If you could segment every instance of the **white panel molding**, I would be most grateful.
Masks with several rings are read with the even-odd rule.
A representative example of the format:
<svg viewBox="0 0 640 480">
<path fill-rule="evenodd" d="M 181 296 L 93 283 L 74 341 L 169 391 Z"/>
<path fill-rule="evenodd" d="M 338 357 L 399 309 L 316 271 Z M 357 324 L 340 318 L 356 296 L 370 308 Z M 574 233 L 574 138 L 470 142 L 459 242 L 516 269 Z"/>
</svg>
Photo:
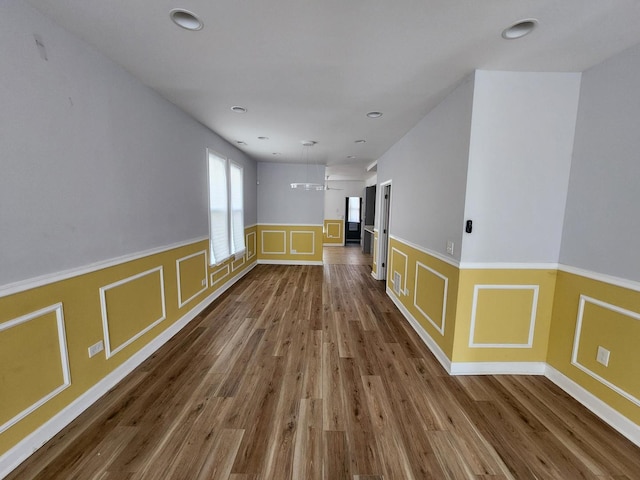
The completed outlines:
<svg viewBox="0 0 640 480">
<path fill-rule="evenodd" d="M 291 230 L 289 235 L 290 255 L 315 255 L 315 231 L 299 230 Z M 294 234 L 308 234 L 312 234 L 312 248 L 311 252 L 298 252 L 293 250 L 293 238 Z"/>
<path fill-rule="evenodd" d="M 262 230 L 261 233 L 261 246 L 260 246 L 262 254 L 270 254 L 268 255 L 277 254 L 281 255 L 286 253 L 287 249 L 286 238 L 286 230 Z M 264 233 L 281 233 L 283 237 L 283 244 L 284 248 L 283 251 L 268 252 L 264 250 Z"/>
<path fill-rule="evenodd" d="M 91 387 L 39 428 L 30 434 L 9 450 L 0 456 L 0 478 L 5 477 L 34 452 L 42 446 L 116 385 L 168 341 L 193 319 L 207 306 L 221 295 L 255 267 L 255 263 L 225 284 L 191 309 L 182 317 L 162 332 L 97 383 Z"/>
<path fill-rule="evenodd" d="M 326 222 L 327 230 L 327 238 L 342 238 L 342 221 L 328 221 Z M 329 235 L 328 232 L 328 226 L 330 225 L 338 225 L 338 232 L 339 232 L 337 237 Z"/>
<path fill-rule="evenodd" d="M 245 242 L 247 247 L 245 253 L 246 261 L 250 261 L 251 259 L 257 255 L 257 244 L 256 240 L 257 240 L 256 232 L 250 232 L 245 235 Z M 249 243 L 249 239 L 252 235 L 254 237 L 253 250 L 254 251 L 250 251 L 248 247 Z"/>
<path fill-rule="evenodd" d="M 151 249 L 103 261 L 97 262 L 87 265 L 37 277 L 5 285 L 0 287 L 0 298 L 6 296 L 41 286 L 75 277 L 139 259 L 196 243 L 204 241 L 208 241 L 208 236 L 206 236 Z"/>
<path fill-rule="evenodd" d="M 244 228 L 245 230 L 255 227 L 259 224 L 255 223 L 250 225 L 245 225 Z"/>
<path fill-rule="evenodd" d="M 230 275 L 231 271 L 230 264 L 228 263 L 221 267 L 210 274 L 210 284 L 212 287 L 226 279 Z M 223 271 L 226 270 L 226 272 L 222 277 L 217 280 L 214 280 L 214 276 Z"/>
<path fill-rule="evenodd" d="M 391 289 L 387 287 L 386 292 L 396 306 L 401 312 L 415 331 L 447 372 L 447 373 L 451 373 L 451 369 L 452 363 L 445 353 L 435 341 L 406 308 Z"/>
<path fill-rule="evenodd" d="M 296 260 L 279 260 L 263 259 L 257 260 L 257 264 L 274 265 L 323 265 L 323 261 Z"/>
<path fill-rule="evenodd" d="M 104 341 L 106 358 L 108 359 L 129 345 L 166 319 L 166 304 L 164 284 L 164 278 L 163 267 L 161 266 L 123 279 L 100 288 L 99 290 Z M 111 289 L 156 272 L 160 272 L 160 286 L 162 313 L 161 317 L 150 324 L 125 342 L 112 350 L 110 340 L 107 308 L 106 299 L 106 292 Z"/>
<path fill-rule="evenodd" d="M 546 362 L 453 362 L 450 374 L 453 375 L 534 375 L 544 375 L 546 370 Z"/>
<path fill-rule="evenodd" d="M 68 388 L 71 384 L 71 377 L 66 340 L 63 309 L 62 302 L 52 305 L 0 324 L 0 333 L 7 330 L 50 313 L 55 313 L 58 336 L 58 343 L 60 359 L 60 363 L 63 379 L 62 384 L 20 412 L 0 426 L 0 435 L 4 432 L 64 390 Z"/>
<path fill-rule="evenodd" d="M 424 316 L 426 320 L 430 322 L 439 333 L 444 336 L 446 313 L 446 308 L 448 293 L 448 277 L 424 264 L 418 261 L 417 260 L 416 265 L 415 283 L 413 299 L 414 307 Z M 419 268 L 425 269 L 443 280 L 444 284 L 443 295 L 443 303 L 441 315 L 441 324 L 440 326 L 425 312 L 421 309 L 417 302 L 418 282 L 418 272 Z"/>
<path fill-rule="evenodd" d="M 240 259 L 236 260 L 233 260 L 231 263 L 231 271 L 234 272 L 243 268 L 246 263 L 246 255 L 243 255 L 241 258 L 242 262 L 236 268 L 236 262 Z"/>
<path fill-rule="evenodd" d="M 471 319 L 471 325 L 469 339 L 469 348 L 532 348 L 533 343 L 539 292 L 539 285 L 516 285 L 512 284 L 504 285 L 481 285 L 476 284 L 474 288 Z M 481 343 L 475 342 L 474 338 L 476 322 L 476 313 L 478 301 L 478 295 L 480 290 L 532 290 L 533 294 L 529 329 L 528 336 L 528 340 L 526 344 Z"/>
<path fill-rule="evenodd" d="M 404 273 L 402 277 L 402 294 L 406 296 L 407 294 L 406 284 L 407 282 L 408 257 L 408 255 L 402 252 L 395 247 L 392 247 L 391 250 L 392 256 L 391 254 L 391 259 L 389 263 L 391 264 L 389 269 L 392 274 L 396 272 L 395 267 L 393 260 L 393 253 L 394 251 L 400 255 L 405 256 L 405 264 Z M 394 283 L 393 278 L 390 282 Z"/>
<path fill-rule="evenodd" d="M 580 276 L 594 280 L 640 292 L 640 282 L 632 280 L 592 271 L 576 267 L 560 264 L 558 268 L 561 271 Z"/>
<path fill-rule="evenodd" d="M 207 290 L 208 286 L 207 265 L 207 254 L 206 250 L 201 250 L 201 251 L 194 253 L 176 260 L 177 285 L 178 295 L 178 307 L 181 308 L 187 303 L 196 297 L 203 292 Z M 187 299 L 183 301 L 182 298 L 182 289 L 180 275 L 180 263 L 188 259 L 193 258 L 202 254 L 204 259 L 203 269 L 204 273 L 203 278 L 205 284 L 203 288 Z"/>
<path fill-rule="evenodd" d="M 397 241 L 415 249 L 419 251 L 435 258 L 453 266 L 459 268 L 460 264 L 455 258 L 447 256 L 438 252 L 424 247 L 411 242 L 395 235 L 390 234 L 389 237 Z M 375 228 L 374 231 L 378 231 Z"/>
<path fill-rule="evenodd" d="M 640 314 L 600 300 L 584 295 L 580 295 L 578 313 L 572 352 L 571 363 L 573 365 L 602 384 L 609 388 L 627 400 L 640 407 L 640 399 L 606 379 L 579 362 L 578 357 L 581 335 L 581 331 L 584 318 L 584 311 L 586 303 L 590 303 L 636 320 L 640 320 Z"/>
<path fill-rule="evenodd" d="M 577 383 L 547 363 L 545 376 L 605 422 L 640 448 L 640 426 L 635 423 L 607 404 L 593 394 Z"/>
</svg>

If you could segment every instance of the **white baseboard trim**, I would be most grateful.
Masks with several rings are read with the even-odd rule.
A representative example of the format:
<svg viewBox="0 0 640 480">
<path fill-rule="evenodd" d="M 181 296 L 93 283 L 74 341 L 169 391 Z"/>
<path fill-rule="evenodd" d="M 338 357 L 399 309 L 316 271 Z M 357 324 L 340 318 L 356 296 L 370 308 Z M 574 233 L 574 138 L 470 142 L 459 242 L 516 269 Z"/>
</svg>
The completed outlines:
<svg viewBox="0 0 640 480">
<path fill-rule="evenodd" d="M 391 289 L 387 288 L 386 292 L 391 299 L 426 345 L 445 369 L 451 375 L 488 375 L 509 374 L 544 375 L 560 388 L 566 392 L 610 426 L 640 448 L 640 426 L 611 407 L 587 390 L 545 362 L 451 362 L 442 350 L 399 300 Z"/>
<path fill-rule="evenodd" d="M 502 374 L 515 375 L 544 375 L 546 370 L 546 362 L 452 362 L 450 375 L 498 375 Z"/>
<path fill-rule="evenodd" d="M 323 265 L 323 261 L 315 261 L 293 260 L 263 260 L 265 259 L 256 261 L 258 264 L 279 265 Z"/>
<path fill-rule="evenodd" d="M 386 291 L 388 295 L 397 307 L 402 313 L 408 321 L 411 326 L 416 332 L 434 355 L 446 371 L 451 374 L 451 368 L 452 366 L 451 361 L 440 347 L 399 300 L 391 289 L 387 287 Z"/>
<path fill-rule="evenodd" d="M 344 242 L 342 243 L 323 243 L 323 246 L 327 246 L 328 247 L 332 246 L 339 247 L 343 247 L 345 246 Z"/>
<path fill-rule="evenodd" d="M 553 367 L 547 364 L 545 376 L 609 425 L 636 445 L 640 447 L 640 426 L 629 419 L 611 407 L 580 385 Z"/>
<path fill-rule="evenodd" d="M 254 262 L 237 276 L 231 279 L 199 303 L 183 316 L 96 384 L 77 398 L 43 425 L 30 434 L 0 457 L 0 479 L 5 477 L 88 408 L 161 347 L 201 312 L 208 305 L 223 294 L 227 290 L 256 266 Z"/>
</svg>

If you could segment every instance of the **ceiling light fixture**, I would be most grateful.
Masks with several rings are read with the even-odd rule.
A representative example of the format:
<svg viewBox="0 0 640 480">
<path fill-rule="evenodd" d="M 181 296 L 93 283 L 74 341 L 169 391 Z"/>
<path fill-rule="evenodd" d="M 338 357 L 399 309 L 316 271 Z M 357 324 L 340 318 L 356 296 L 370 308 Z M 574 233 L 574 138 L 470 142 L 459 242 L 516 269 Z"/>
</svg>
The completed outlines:
<svg viewBox="0 0 640 480">
<path fill-rule="evenodd" d="M 277 156 L 281 155 L 281 153 L 277 152 L 273 152 L 272 155 Z"/>
<path fill-rule="evenodd" d="M 521 38 L 530 33 L 535 29 L 538 23 L 537 19 L 525 19 L 519 21 L 511 26 L 502 31 L 502 38 L 509 40 L 517 39 Z"/>
<path fill-rule="evenodd" d="M 372 118 L 380 118 L 383 114 L 382 112 L 376 111 L 371 111 L 366 114 L 367 117 Z"/>
<path fill-rule="evenodd" d="M 202 21 L 192 12 L 182 9 L 172 9 L 169 14 L 172 21 L 177 25 L 182 28 L 192 31 L 197 31 L 202 29 L 204 25 Z"/>
<path fill-rule="evenodd" d="M 239 140 L 238 141 L 237 139 L 236 144 L 241 145 L 247 145 L 247 143 L 243 141 Z"/>
<path fill-rule="evenodd" d="M 326 185 L 319 183 L 309 182 L 309 148 L 317 144 L 317 142 L 312 140 L 305 140 L 301 142 L 303 147 L 303 148 L 301 157 L 304 161 L 306 156 L 306 182 L 301 182 L 291 183 L 290 185 L 291 189 L 301 189 L 307 191 L 321 191 L 326 189 Z"/>
<path fill-rule="evenodd" d="M 362 144 L 366 143 L 366 140 L 362 139 L 358 139 L 360 140 L 356 140 L 354 143 L 358 144 Z"/>
<path fill-rule="evenodd" d="M 357 158 L 353 155 L 349 155 L 345 158 L 350 159 L 354 159 Z"/>
<path fill-rule="evenodd" d="M 263 136 L 258 136 L 260 137 L 256 137 L 260 140 L 269 140 L 269 137 Z"/>
<path fill-rule="evenodd" d="M 233 112 L 237 113 L 241 113 L 242 114 L 247 112 L 247 110 L 245 107 L 239 106 L 233 106 L 230 108 Z"/>
</svg>

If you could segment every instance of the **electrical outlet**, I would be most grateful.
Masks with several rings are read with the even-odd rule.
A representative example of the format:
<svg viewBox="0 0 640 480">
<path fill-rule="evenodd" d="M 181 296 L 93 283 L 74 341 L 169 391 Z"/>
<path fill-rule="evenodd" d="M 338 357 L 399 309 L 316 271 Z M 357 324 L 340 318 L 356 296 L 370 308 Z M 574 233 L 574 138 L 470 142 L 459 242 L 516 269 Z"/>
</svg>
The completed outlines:
<svg viewBox="0 0 640 480">
<path fill-rule="evenodd" d="M 406 296 L 410 295 L 408 294 L 410 293 L 408 288 L 405 288 L 404 291 L 404 295 Z"/>
<path fill-rule="evenodd" d="M 204 278 L 203 280 L 202 278 L 201 285 L 202 286 L 204 286 L 202 287 L 206 286 L 206 278 Z"/>
<path fill-rule="evenodd" d="M 452 241 L 447 241 L 447 253 L 451 255 L 454 255 L 454 242 Z"/>
<path fill-rule="evenodd" d="M 102 351 L 104 347 L 103 341 L 100 341 L 93 345 L 88 348 L 88 354 L 90 358 L 94 356 L 98 353 Z"/>
<path fill-rule="evenodd" d="M 600 363 L 606 367 L 607 367 L 609 362 L 610 356 L 610 351 L 601 346 L 598 346 L 597 355 L 596 360 Z"/>
<path fill-rule="evenodd" d="M 289 250 L 292 252 L 290 253 L 296 253 L 298 252 L 294 249 Z"/>
</svg>

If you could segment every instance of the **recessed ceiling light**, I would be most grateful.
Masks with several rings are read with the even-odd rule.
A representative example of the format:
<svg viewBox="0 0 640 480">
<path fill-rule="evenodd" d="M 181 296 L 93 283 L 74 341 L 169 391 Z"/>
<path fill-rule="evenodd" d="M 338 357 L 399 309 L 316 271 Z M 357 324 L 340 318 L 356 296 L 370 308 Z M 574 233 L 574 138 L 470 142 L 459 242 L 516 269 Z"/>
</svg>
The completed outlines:
<svg viewBox="0 0 640 480">
<path fill-rule="evenodd" d="M 525 19 L 519 21 L 511 26 L 505 29 L 502 33 L 502 37 L 508 40 L 517 39 L 522 37 L 528 34 L 535 29 L 538 23 L 536 19 Z"/>
<path fill-rule="evenodd" d="M 260 137 L 256 137 L 260 140 L 269 140 L 269 137 L 263 136 L 258 136 Z"/>
<path fill-rule="evenodd" d="M 318 143 L 318 142 L 311 140 L 303 140 L 301 142 L 303 146 L 313 146 Z"/>
<path fill-rule="evenodd" d="M 232 106 L 231 109 L 233 112 L 238 113 L 246 113 L 247 111 L 248 110 L 244 107 L 240 106 Z"/>
<path fill-rule="evenodd" d="M 356 157 L 352 155 L 350 155 L 345 158 L 351 159 L 355 159 Z"/>
<path fill-rule="evenodd" d="M 243 141 L 239 140 L 235 142 L 239 145 L 247 145 L 247 143 Z"/>
<path fill-rule="evenodd" d="M 273 152 L 272 155 L 277 156 L 281 155 L 281 153 L 277 152 Z"/>
<path fill-rule="evenodd" d="M 362 139 L 358 139 L 360 140 L 356 140 L 354 143 L 358 144 L 362 144 L 366 143 L 366 140 Z"/>
<path fill-rule="evenodd" d="M 382 112 L 376 111 L 371 111 L 366 114 L 367 117 L 372 118 L 380 118 L 383 114 Z"/>
<path fill-rule="evenodd" d="M 174 23 L 182 28 L 193 31 L 197 31 L 202 29 L 204 25 L 202 21 L 192 12 L 182 9 L 173 9 L 170 13 L 170 18 Z"/>
</svg>

